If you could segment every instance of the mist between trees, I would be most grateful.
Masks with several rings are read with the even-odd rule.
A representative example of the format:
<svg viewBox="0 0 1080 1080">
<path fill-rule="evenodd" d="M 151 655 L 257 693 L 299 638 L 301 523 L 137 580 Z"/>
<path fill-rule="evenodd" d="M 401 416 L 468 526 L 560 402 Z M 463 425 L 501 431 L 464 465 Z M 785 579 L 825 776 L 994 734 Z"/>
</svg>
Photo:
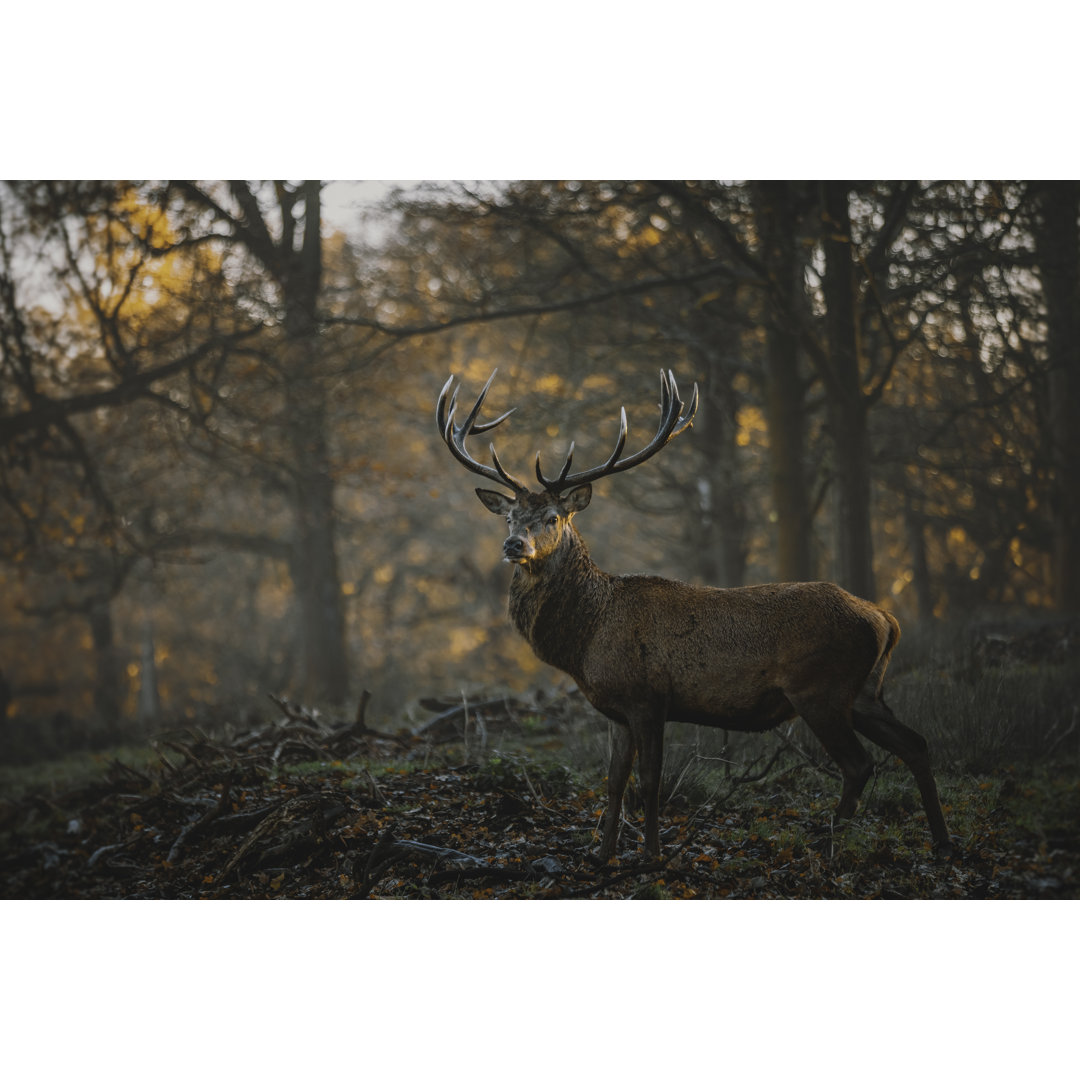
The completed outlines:
<svg viewBox="0 0 1080 1080">
<path fill-rule="evenodd" d="M 1080 609 L 1080 184 L 1019 182 L 543 182 L 430 184 L 396 192 L 340 230 L 327 223 L 321 182 L 212 182 L 13 182 L 0 189 L 0 708 L 4 741 L 16 756 L 108 741 L 145 726 L 197 720 L 217 708 L 284 692 L 313 705 L 344 705 L 370 689 L 373 713 L 396 717 L 423 694 L 556 681 L 506 625 L 502 527 L 474 498 L 474 478 L 453 461 L 434 429 L 435 398 L 451 371 L 462 377 L 469 402 L 495 367 L 500 368 L 484 416 L 519 409 L 496 433 L 501 461 L 526 476 L 536 451 L 555 469 L 572 439 L 580 465 L 603 462 L 616 441 L 620 405 L 628 409 L 630 453 L 655 430 L 661 366 L 702 397 L 694 429 L 641 469 L 602 481 L 579 525 L 599 565 L 613 572 L 647 571 L 714 585 L 825 578 L 891 607 L 905 625 Z"/>
</svg>

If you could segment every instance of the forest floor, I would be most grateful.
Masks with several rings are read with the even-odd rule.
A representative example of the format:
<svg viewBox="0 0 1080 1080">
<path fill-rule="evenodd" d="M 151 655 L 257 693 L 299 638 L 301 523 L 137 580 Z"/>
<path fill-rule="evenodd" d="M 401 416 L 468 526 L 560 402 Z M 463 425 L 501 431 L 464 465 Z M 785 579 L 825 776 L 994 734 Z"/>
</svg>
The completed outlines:
<svg viewBox="0 0 1080 1080">
<path fill-rule="evenodd" d="M 913 779 L 896 759 L 882 758 L 855 819 L 834 830 L 831 819 L 840 784 L 827 766 L 783 733 L 759 737 L 762 753 L 751 762 L 736 764 L 669 739 L 660 860 L 641 853 L 640 810 L 631 784 L 617 855 L 608 865 L 597 864 L 606 726 L 573 695 L 527 700 L 500 697 L 470 704 L 432 703 L 432 719 L 410 735 L 383 734 L 366 727 L 362 709 L 351 725 L 279 700 L 279 715 L 246 729 L 187 730 L 161 736 L 138 755 L 102 755 L 93 762 L 98 774 L 80 782 L 32 782 L 0 798 L 0 897 L 7 899 L 219 899 L 712 898 L 1051 899 L 1080 897 L 1080 771 L 1074 753 L 1063 763 L 952 773 L 939 770 L 939 786 L 956 847 L 951 859 L 935 860 Z"/>
</svg>

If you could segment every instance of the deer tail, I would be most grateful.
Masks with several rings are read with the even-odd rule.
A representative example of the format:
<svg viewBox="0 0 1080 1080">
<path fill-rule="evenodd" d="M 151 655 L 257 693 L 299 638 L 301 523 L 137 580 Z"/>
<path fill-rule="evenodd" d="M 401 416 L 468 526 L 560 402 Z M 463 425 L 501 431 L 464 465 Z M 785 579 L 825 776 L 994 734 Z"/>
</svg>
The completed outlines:
<svg viewBox="0 0 1080 1080">
<path fill-rule="evenodd" d="M 876 662 L 868 677 L 868 686 L 872 688 L 876 699 L 882 699 L 882 687 L 886 671 L 892 652 L 900 638 L 901 632 L 898 620 L 888 611 L 884 609 L 878 609 L 885 623 L 886 637 Z"/>
</svg>

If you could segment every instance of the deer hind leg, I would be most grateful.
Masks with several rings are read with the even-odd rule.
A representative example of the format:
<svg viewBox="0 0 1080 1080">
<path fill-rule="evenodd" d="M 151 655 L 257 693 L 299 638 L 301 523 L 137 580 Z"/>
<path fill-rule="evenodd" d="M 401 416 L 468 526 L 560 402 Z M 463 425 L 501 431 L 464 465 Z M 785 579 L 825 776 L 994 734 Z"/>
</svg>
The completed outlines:
<svg viewBox="0 0 1080 1080">
<path fill-rule="evenodd" d="M 843 780 L 842 792 L 834 816 L 840 819 L 853 817 L 865 785 L 873 773 L 873 759 L 854 733 L 850 706 L 844 703 L 791 700 L 793 705 L 840 769 Z"/>
<path fill-rule="evenodd" d="M 611 721 L 612 744 L 607 781 L 608 800 L 599 855 L 600 861 L 606 863 L 615 853 L 624 792 L 630 775 L 635 748 L 629 727 L 623 722 Z"/>
<path fill-rule="evenodd" d="M 858 700 L 853 716 L 855 730 L 903 760 L 913 774 L 919 789 L 936 850 L 944 857 L 951 853 L 951 841 L 931 768 L 927 743 L 920 734 L 898 721 L 882 698 L 872 698 L 867 695 Z"/>
</svg>

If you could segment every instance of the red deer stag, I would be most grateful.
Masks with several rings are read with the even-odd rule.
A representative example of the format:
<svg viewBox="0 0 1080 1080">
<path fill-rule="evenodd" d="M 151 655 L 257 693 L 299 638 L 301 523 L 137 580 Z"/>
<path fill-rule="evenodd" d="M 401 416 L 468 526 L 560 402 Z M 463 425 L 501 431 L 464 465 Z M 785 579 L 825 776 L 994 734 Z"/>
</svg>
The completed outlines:
<svg viewBox="0 0 1080 1080">
<path fill-rule="evenodd" d="M 615 449 L 601 466 L 572 473 L 573 442 L 557 477 L 544 476 L 537 453 L 535 471 L 542 491 L 532 491 L 506 471 L 491 444 L 491 467 L 475 460 L 465 447 L 466 438 L 495 428 L 515 410 L 483 424 L 477 419 L 495 375 L 494 371 L 462 423 L 455 423 L 457 392 L 452 375 L 439 394 L 436 415 L 439 433 L 455 458 L 471 471 L 513 492 L 476 489 L 486 509 L 506 517 L 510 532 L 503 545 L 504 559 L 515 565 L 509 596 L 510 619 L 541 660 L 569 674 L 595 708 L 614 723 L 600 859 L 607 862 L 615 853 L 623 794 L 636 753 L 644 802 L 646 851 L 659 857 L 659 797 L 665 722 L 679 721 L 743 731 L 765 731 L 800 715 L 841 769 L 844 783 L 835 816 L 851 817 L 874 765 L 857 732 L 903 759 L 916 779 L 937 852 L 948 855 L 951 844 L 923 737 L 897 720 L 882 697 L 882 679 L 901 630 L 892 614 L 827 582 L 774 584 L 735 588 L 701 587 L 647 575 L 613 576 L 596 567 L 572 519 L 590 503 L 592 482 L 643 463 L 692 424 L 698 401 L 697 386 L 685 415 L 672 372 L 661 372 L 660 427 L 646 447 L 623 459 L 628 426 L 624 408 Z"/>
</svg>

